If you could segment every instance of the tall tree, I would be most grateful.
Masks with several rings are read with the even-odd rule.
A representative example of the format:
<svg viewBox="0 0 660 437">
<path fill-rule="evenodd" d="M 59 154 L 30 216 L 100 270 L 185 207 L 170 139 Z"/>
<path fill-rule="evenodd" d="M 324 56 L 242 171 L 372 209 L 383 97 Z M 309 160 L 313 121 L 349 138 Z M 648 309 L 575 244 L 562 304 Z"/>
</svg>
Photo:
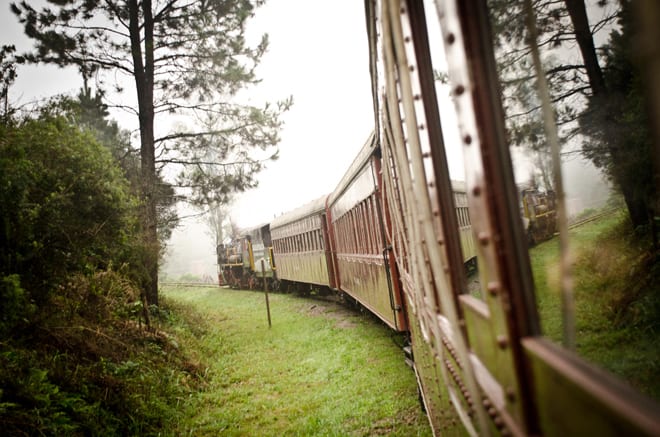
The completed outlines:
<svg viewBox="0 0 660 437">
<path fill-rule="evenodd" d="M 204 220 L 207 226 L 207 230 L 209 234 L 213 239 L 215 247 L 223 243 L 226 234 L 225 230 L 228 225 L 228 216 L 226 208 L 220 204 L 216 204 L 210 206 L 204 217 Z"/>
<path fill-rule="evenodd" d="M 10 6 L 24 26 L 25 33 L 35 41 L 35 51 L 24 56 L 25 61 L 77 66 L 85 78 L 103 69 L 130 76 L 135 84 L 138 108 L 130 108 L 139 118 L 140 131 L 141 193 L 144 225 L 152 244 L 148 257 L 150 280 L 145 285 L 149 304 L 158 305 L 158 260 L 159 246 L 157 232 L 158 176 L 164 165 L 177 166 L 180 176 L 179 181 L 197 201 L 217 196 L 222 200 L 228 192 L 245 189 L 256 185 L 255 175 L 263 166 L 263 157 L 255 157 L 251 151 L 273 148 L 279 143 L 280 116 L 292 103 L 290 99 L 261 107 L 234 102 L 239 91 L 257 82 L 254 70 L 267 47 L 267 36 L 254 48 L 247 46 L 244 35 L 245 24 L 263 0 L 47 0 L 52 6 L 36 11 L 26 0 Z M 171 132 L 156 130 L 155 119 L 165 114 L 187 117 L 186 128 Z M 217 123 L 211 130 L 200 126 L 196 123 L 204 114 L 212 114 Z M 198 170 L 207 163 L 219 170 L 211 173 Z M 210 163 L 204 159 L 211 155 L 215 158 Z"/>
<path fill-rule="evenodd" d="M 0 49 L 0 103 L 2 106 L 2 120 L 5 124 L 9 121 L 10 115 L 10 111 L 8 95 L 10 85 L 16 80 L 16 68 L 14 54 L 16 50 L 14 45 L 3 45 Z"/>
<path fill-rule="evenodd" d="M 578 139 L 579 147 L 566 153 L 580 153 L 603 171 L 623 195 L 631 220 L 635 226 L 648 224 L 650 214 L 651 195 L 646 188 L 646 175 L 650 174 L 652 160 L 641 136 L 647 130 L 634 127 L 644 123 L 634 115 L 633 105 L 641 109 L 641 96 L 630 92 L 635 90 L 634 81 L 621 80 L 621 72 L 629 78 L 637 77 L 631 59 L 631 47 L 623 44 L 617 28 L 623 25 L 622 17 L 626 15 L 628 0 L 610 1 L 604 0 L 588 3 L 593 8 L 601 7 L 598 21 L 589 22 L 587 1 L 583 0 L 533 0 L 539 35 L 539 46 L 544 56 L 547 79 L 564 145 L 574 138 Z M 525 29 L 518 3 L 510 0 L 489 0 L 500 75 L 508 128 L 512 144 L 522 145 L 531 150 L 531 155 L 542 154 L 546 146 L 542 126 L 540 108 L 534 88 L 534 75 L 530 69 L 529 50 Z M 596 47 L 594 35 L 603 30 L 615 38 L 607 46 Z M 612 62 L 612 53 L 619 57 L 617 62 Z M 631 109 L 622 117 L 622 108 Z M 631 33 L 625 30 L 626 43 Z"/>
<path fill-rule="evenodd" d="M 593 92 L 588 101 L 587 109 L 581 114 L 580 123 L 583 132 L 587 138 L 584 148 L 584 154 L 597 166 L 603 169 L 621 190 L 632 222 L 634 226 L 653 224 L 654 204 L 656 194 L 653 179 L 653 149 L 641 74 L 637 65 L 632 45 L 635 31 L 630 2 L 626 0 L 621 0 L 622 8 L 618 22 L 619 28 L 611 33 L 608 44 L 605 48 L 605 68 L 594 73 L 595 79 L 591 81 Z M 588 48 L 583 54 L 584 59 L 595 57 Z"/>
</svg>

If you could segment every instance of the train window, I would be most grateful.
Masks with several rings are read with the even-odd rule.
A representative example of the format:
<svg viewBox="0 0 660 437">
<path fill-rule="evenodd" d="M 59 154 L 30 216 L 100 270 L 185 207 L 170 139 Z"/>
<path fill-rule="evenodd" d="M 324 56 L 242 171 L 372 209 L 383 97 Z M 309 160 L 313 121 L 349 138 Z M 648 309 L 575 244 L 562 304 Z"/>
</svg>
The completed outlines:
<svg viewBox="0 0 660 437">
<path fill-rule="evenodd" d="M 367 199 L 368 222 L 369 224 L 369 236 L 371 243 L 371 254 L 378 254 L 378 247 L 376 239 L 376 233 L 379 228 L 378 223 L 374 211 L 373 206 L 373 202 L 374 194 Z"/>
<path fill-rule="evenodd" d="M 358 251 L 362 254 L 367 252 L 366 247 L 366 222 L 364 216 L 364 205 L 362 201 L 358 205 L 356 212 L 356 215 L 358 219 L 359 227 L 358 225 L 359 247 Z"/>
<path fill-rule="evenodd" d="M 360 206 L 359 204 L 354 207 L 352 212 L 352 216 L 354 221 L 355 229 L 355 252 L 360 254 L 361 250 L 361 242 L 363 234 L 363 230 L 362 228 L 363 224 L 360 215 Z"/>
<path fill-rule="evenodd" d="M 365 204 L 366 222 L 368 225 L 368 233 L 367 237 L 369 242 L 368 253 L 372 254 L 376 253 L 376 245 L 374 233 L 375 226 L 375 222 L 373 219 L 372 201 L 373 195 L 365 199 Z"/>
<path fill-rule="evenodd" d="M 357 253 L 364 253 L 363 247 L 364 233 L 364 222 L 362 218 L 362 207 L 361 203 L 356 206 L 354 213 L 355 218 L 357 227 L 356 228 L 356 239 Z"/>
<path fill-rule="evenodd" d="M 352 218 L 350 212 L 345 213 L 346 220 L 345 218 L 346 232 L 346 252 L 349 253 L 353 251 L 354 228 L 353 227 Z"/>
<path fill-rule="evenodd" d="M 351 253 L 355 253 L 357 249 L 356 250 L 357 244 L 357 237 L 356 224 L 353 209 L 348 214 L 348 222 L 350 227 L 349 242 L 349 250 Z"/>
<path fill-rule="evenodd" d="M 359 234 L 360 234 L 359 229 L 359 221 L 356 213 L 356 209 L 351 209 L 350 214 L 352 223 L 353 237 L 352 253 L 358 253 L 359 249 L 358 250 Z"/>
<path fill-rule="evenodd" d="M 660 314 L 660 259 L 658 255 L 658 199 L 653 162 L 657 158 L 652 139 L 654 127 L 649 121 L 647 85 L 638 64 L 640 54 L 631 2 L 530 2 L 534 26 L 528 24 L 529 12 L 519 0 L 487 0 L 505 132 L 501 136 L 508 146 L 520 214 L 520 222 L 513 223 L 529 256 L 540 323 L 543 335 L 623 377 L 640 390 L 660 398 L 660 367 L 641 370 L 640 363 L 656 362 Z M 466 177 L 474 187 L 478 173 L 483 171 L 481 157 L 466 150 Z M 443 66 L 434 64 L 437 74 L 436 88 L 439 100 L 452 98 L 443 83 Z M 445 145 L 451 143 L 445 129 L 452 115 L 442 114 Z M 452 157 L 449 149 L 447 158 L 452 179 Z M 472 209 L 474 222 L 480 218 Z"/>
<path fill-rule="evenodd" d="M 363 254 L 369 253 L 368 242 L 368 222 L 366 218 L 365 206 L 365 202 L 363 201 L 359 203 L 358 215 L 359 213 L 360 231 L 360 247 L 359 252 Z"/>
</svg>

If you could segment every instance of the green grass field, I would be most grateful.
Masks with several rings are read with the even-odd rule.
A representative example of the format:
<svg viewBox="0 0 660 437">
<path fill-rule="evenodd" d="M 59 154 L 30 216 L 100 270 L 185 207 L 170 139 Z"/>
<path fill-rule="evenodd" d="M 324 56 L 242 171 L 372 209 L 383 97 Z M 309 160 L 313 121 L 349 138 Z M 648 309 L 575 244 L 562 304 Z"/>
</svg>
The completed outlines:
<svg viewBox="0 0 660 437">
<path fill-rule="evenodd" d="M 273 326 L 269 330 L 263 293 L 219 288 L 163 288 L 162 293 L 176 314 L 185 314 L 186 324 L 181 325 L 177 337 L 188 343 L 184 347 L 199 354 L 195 359 L 205 366 L 205 386 L 203 391 L 184 401 L 190 412 L 173 433 L 181 435 L 239 435 L 252 436 L 293 435 L 306 436 L 387 435 L 410 436 L 431 434 L 427 419 L 419 405 L 414 373 L 405 365 L 402 352 L 398 345 L 402 339 L 370 316 L 351 311 L 332 303 L 280 294 L 269 294 Z"/>
</svg>

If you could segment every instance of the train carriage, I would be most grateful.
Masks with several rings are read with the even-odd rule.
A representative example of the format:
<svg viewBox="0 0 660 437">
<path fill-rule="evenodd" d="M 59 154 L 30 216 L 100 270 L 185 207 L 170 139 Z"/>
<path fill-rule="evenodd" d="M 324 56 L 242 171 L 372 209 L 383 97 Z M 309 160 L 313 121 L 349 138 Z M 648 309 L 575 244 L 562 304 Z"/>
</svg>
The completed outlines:
<svg viewBox="0 0 660 437">
<path fill-rule="evenodd" d="M 416 373 L 434 434 L 507 435 L 660 435 L 659 406 L 613 377 L 587 363 L 573 353 L 542 337 L 525 234 L 506 136 L 486 0 L 447 0 L 435 2 L 430 16 L 439 23 L 446 63 L 440 67 L 451 96 L 446 103 L 456 108 L 457 117 L 449 121 L 460 128 L 456 140 L 461 146 L 465 160 L 467 202 L 453 195 L 436 91 L 438 73 L 432 64 L 424 3 L 416 0 L 366 0 L 366 7 L 377 130 L 376 139 L 383 153 L 384 198 L 388 202 L 392 225 L 390 236 L 401 276 L 409 317 Z M 481 289 L 478 297 L 468 293 L 464 264 L 467 248 L 461 241 L 462 215 L 445 213 L 468 206 Z M 446 420 L 450 404 L 459 420 Z"/>
<path fill-rule="evenodd" d="M 407 330 L 407 322 L 405 318 L 399 281 L 393 256 L 384 231 L 386 218 L 382 209 L 380 196 L 381 190 L 380 159 L 374 134 L 372 134 L 334 191 L 328 196 L 327 209 L 336 287 L 353 298 L 376 315 L 392 328 L 403 331 Z"/>
<path fill-rule="evenodd" d="M 280 278 L 301 291 L 316 287 L 335 290 L 349 295 L 395 330 L 409 332 L 414 370 L 434 434 L 476 435 L 660 435 L 659 405 L 567 350 L 542 337 L 527 244 L 554 236 L 557 216 L 554 192 L 520 191 L 515 180 L 511 154 L 507 144 L 505 124 L 489 25 L 488 4 L 485 0 L 437 1 L 430 16 L 439 23 L 445 61 L 440 70 L 434 68 L 423 0 L 365 0 L 376 129 L 332 193 L 275 219 L 270 225 L 275 270 Z M 452 180 L 447 149 L 457 143 L 464 159 L 465 182 Z M 452 91 L 443 101 L 436 94 L 443 86 Z M 439 105 L 454 107 L 451 117 Z M 248 252 L 242 258 L 255 257 Z"/>
<path fill-rule="evenodd" d="M 325 207 L 326 195 L 299 208 L 275 218 L 271 224 L 271 233 L 273 241 L 273 251 L 277 266 L 278 279 L 289 284 L 295 284 L 296 288 L 304 288 L 306 284 L 335 288 L 332 266 L 329 251 Z"/>
</svg>

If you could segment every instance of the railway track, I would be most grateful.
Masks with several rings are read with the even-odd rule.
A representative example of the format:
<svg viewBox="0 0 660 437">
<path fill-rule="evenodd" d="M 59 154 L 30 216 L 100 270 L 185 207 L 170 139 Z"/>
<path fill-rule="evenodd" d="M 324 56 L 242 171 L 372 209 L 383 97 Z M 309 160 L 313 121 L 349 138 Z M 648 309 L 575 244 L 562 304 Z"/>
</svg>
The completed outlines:
<svg viewBox="0 0 660 437">
<path fill-rule="evenodd" d="M 159 286 L 178 287 L 189 287 L 212 288 L 222 288 L 218 285 L 213 283 L 207 283 L 185 282 L 163 282 L 159 282 Z"/>
<path fill-rule="evenodd" d="M 569 229 L 573 229 L 585 224 L 586 224 L 617 212 L 620 210 L 616 208 L 614 209 L 610 209 L 588 217 L 575 222 L 569 225 Z"/>
</svg>

